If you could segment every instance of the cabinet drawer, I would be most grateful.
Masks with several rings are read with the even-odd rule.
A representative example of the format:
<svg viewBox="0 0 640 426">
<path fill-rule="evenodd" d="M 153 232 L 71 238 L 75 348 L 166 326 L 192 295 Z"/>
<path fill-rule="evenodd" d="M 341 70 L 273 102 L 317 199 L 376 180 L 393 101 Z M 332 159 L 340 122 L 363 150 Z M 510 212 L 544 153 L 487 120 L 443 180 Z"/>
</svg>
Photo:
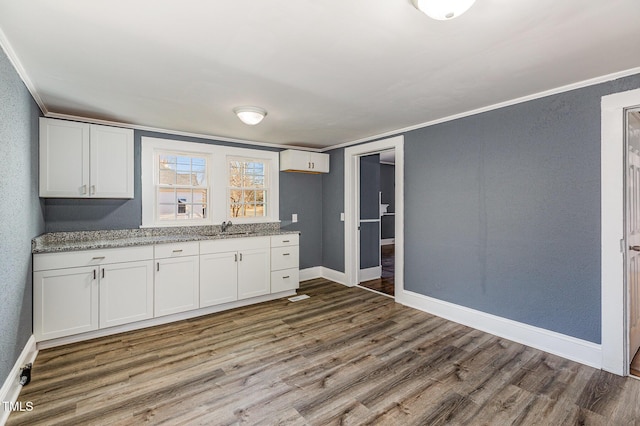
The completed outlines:
<svg viewBox="0 0 640 426">
<path fill-rule="evenodd" d="M 273 271 L 286 269 L 293 268 L 298 268 L 299 264 L 299 246 L 290 246 L 288 247 L 279 247 L 271 249 L 271 270 Z"/>
<path fill-rule="evenodd" d="M 168 258 L 172 258 L 184 256 L 199 255 L 199 242 L 184 242 L 182 243 L 177 243 L 159 244 L 154 246 L 155 254 L 155 259 Z"/>
<path fill-rule="evenodd" d="M 33 267 L 34 271 L 50 270 L 73 267 L 92 266 L 109 263 L 131 262 L 136 261 L 153 259 L 153 246 L 141 246 L 105 249 L 87 250 L 57 253 L 42 253 L 34 254 L 33 263 Z"/>
<path fill-rule="evenodd" d="M 249 237 L 245 238 L 233 238 L 204 241 L 200 241 L 200 254 L 207 254 L 225 252 L 258 249 L 268 249 L 270 245 L 269 237 Z"/>
<path fill-rule="evenodd" d="M 283 291 L 296 289 L 299 288 L 299 270 L 296 268 L 292 268 L 279 271 L 275 271 L 271 272 L 271 293 L 275 293 Z"/>
<path fill-rule="evenodd" d="M 299 245 L 299 234 L 285 234 L 283 235 L 271 236 L 271 247 L 277 247 L 290 246 Z"/>
</svg>

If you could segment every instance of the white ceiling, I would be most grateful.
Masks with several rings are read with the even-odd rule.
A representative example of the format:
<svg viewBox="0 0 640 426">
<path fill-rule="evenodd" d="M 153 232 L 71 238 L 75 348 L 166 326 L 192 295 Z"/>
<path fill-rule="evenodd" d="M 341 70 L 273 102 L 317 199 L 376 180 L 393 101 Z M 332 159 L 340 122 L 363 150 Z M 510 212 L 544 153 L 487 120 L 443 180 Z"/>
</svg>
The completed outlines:
<svg viewBox="0 0 640 426">
<path fill-rule="evenodd" d="M 627 73 L 640 65 L 640 0 L 479 0 L 467 13 L 452 21 L 434 21 L 415 9 L 408 0 L 23 0 L 0 0 L 0 41 L 48 116 L 68 115 L 190 133 L 261 142 L 319 148 L 365 139 L 613 73 Z M 242 104 L 264 107 L 269 113 L 262 123 L 252 128 L 241 123 L 231 109 Z"/>
</svg>

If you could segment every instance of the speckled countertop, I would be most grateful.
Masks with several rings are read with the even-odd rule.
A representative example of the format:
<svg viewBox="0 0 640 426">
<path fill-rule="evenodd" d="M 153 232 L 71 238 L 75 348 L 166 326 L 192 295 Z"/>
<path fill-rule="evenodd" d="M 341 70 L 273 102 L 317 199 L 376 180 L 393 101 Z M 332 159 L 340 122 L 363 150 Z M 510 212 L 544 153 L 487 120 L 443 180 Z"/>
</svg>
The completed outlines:
<svg viewBox="0 0 640 426">
<path fill-rule="evenodd" d="M 219 225 L 188 227 L 152 228 L 94 231 L 66 232 L 45 233 L 32 240 L 32 253 L 46 253 L 135 246 L 177 242 L 194 241 L 275 235 L 300 233 L 296 231 L 289 231 L 280 229 L 280 224 L 276 223 L 244 224 L 233 225 L 223 233 Z"/>
</svg>

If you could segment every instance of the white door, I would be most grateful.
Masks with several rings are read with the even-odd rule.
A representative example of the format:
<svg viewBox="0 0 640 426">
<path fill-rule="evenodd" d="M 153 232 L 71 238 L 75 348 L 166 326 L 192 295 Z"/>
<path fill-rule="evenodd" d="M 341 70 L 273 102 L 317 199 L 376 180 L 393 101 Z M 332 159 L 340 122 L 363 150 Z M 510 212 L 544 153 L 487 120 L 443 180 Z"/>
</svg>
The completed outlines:
<svg viewBox="0 0 640 426">
<path fill-rule="evenodd" d="M 154 289 L 154 309 L 155 317 L 197 309 L 199 306 L 199 265 L 198 256 L 184 256 L 186 257 L 171 258 L 156 260 L 155 282 Z"/>
<path fill-rule="evenodd" d="M 61 337 L 98 329 L 98 289 L 97 268 L 91 267 L 78 267 L 34 272 L 33 278 L 34 294 L 34 309 L 33 318 L 35 339 L 39 341 Z"/>
<path fill-rule="evenodd" d="M 153 318 L 153 260 L 130 262 L 105 265 L 99 271 L 100 303 L 99 320 L 100 328 L 109 327 Z"/>
<path fill-rule="evenodd" d="M 629 247 L 627 258 L 627 275 L 629 318 L 629 360 L 631 361 L 640 347 L 640 112 L 636 111 L 627 113 L 627 180 L 626 203 L 627 209 L 626 236 Z"/>
<path fill-rule="evenodd" d="M 271 292 L 270 283 L 270 249 L 254 249 L 252 250 L 244 250 L 239 252 L 238 273 L 238 300 L 268 294 Z"/>
<path fill-rule="evenodd" d="M 92 125 L 90 141 L 91 165 L 90 169 L 91 173 L 89 193 L 91 197 L 106 198 L 134 198 L 134 181 L 133 177 L 134 171 L 134 146 L 132 130 L 106 126 Z"/>
<path fill-rule="evenodd" d="M 237 269 L 238 259 L 238 252 L 224 252 L 202 255 L 200 257 L 200 307 L 205 307 L 234 301 L 238 299 Z"/>
</svg>

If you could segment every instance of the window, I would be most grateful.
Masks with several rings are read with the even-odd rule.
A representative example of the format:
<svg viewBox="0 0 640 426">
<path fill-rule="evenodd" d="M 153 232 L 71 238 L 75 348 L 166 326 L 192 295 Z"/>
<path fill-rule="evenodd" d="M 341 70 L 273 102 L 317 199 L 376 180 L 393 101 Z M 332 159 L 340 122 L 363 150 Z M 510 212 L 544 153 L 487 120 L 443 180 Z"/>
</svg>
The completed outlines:
<svg viewBox="0 0 640 426">
<path fill-rule="evenodd" d="M 228 202 L 228 209 L 229 217 L 234 218 L 243 218 L 262 217 L 266 216 L 268 183 L 267 181 L 268 173 L 268 165 L 266 161 L 241 158 L 230 158 L 228 161 L 228 189 L 229 193 Z"/>
<path fill-rule="evenodd" d="M 279 221 L 279 153 L 276 151 L 225 146 L 212 143 L 190 142 L 141 136 L 142 227 L 214 225 L 230 220 L 246 223 L 271 222 Z"/>
<path fill-rule="evenodd" d="M 158 222 L 191 221 L 201 221 L 208 218 L 208 196 L 209 192 L 207 174 L 207 160 L 205 156 L 197 156 L 175 152 L 159 152 L 156 158 L 156 213 Z"/>
</svg>

